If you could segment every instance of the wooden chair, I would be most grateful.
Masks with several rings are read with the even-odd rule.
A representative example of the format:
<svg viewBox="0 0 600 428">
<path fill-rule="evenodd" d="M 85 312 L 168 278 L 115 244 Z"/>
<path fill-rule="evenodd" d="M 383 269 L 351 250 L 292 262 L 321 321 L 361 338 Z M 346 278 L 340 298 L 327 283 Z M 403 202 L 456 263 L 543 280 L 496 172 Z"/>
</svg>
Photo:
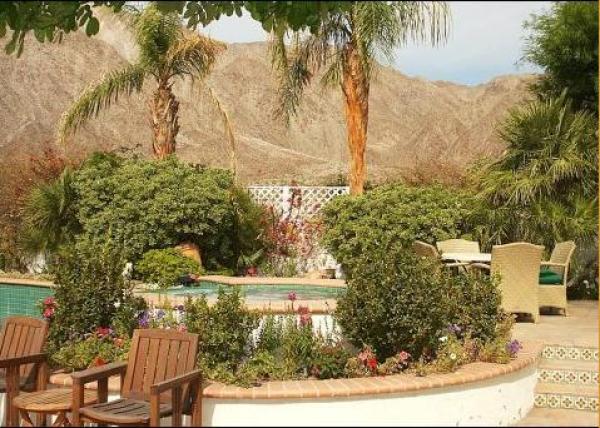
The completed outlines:
<svg viewBox="0 0 600 428">
<path fill-rule="evenodd" d="M 538 323 L 539 317 L 538 291 L 539 269 L 542 252 L 545 247 L 523 242 L 492 246 L 491 266 L 478 263 L 471 264 L 471 266 L 490 271 L 492 275 L 498 275 L 500 280 L 499 286 L 501 293 L 501 306 L 506 312 L 531 314 L 534 322 Z"/>
<path fill-rule="evenodd" d="M 436 244 L 438 250 L 442 253 L 480 253 L 480 249 L 478 241 L 473 241 L 462 239 L 447 239 L 449 240 L 439 241 Z"/>
<path fill-rule="evenodd" d="M 46 356 L 42 351 L 46 341 L 48 330 L 48 324 L 45 320 L 21 316 L 6 317 L 0 336 L 0 393 L 5 393 L 4 426 L 19 426 L 19 415 L 12 405 L 14 398 L 19 395 L 20 390 L 31 391 L 45 389 L 47 382 L 48 373 L 46 363 Z"/>
<path fill-rule="evenodd" d="M 159 426 L 161 417 L 172 416 L 172 426 L 181 426 L 183 413 L 191 413 L 193 426 L 201 426 L 201 408 L 202 380 L 200 370 L 195 370 L 198 347 L 198 335 L 170 330 L 150 329 L 139 329 L 134 331 L 128 361 L 109 364 L 84 370 L 73 374 L 73 393 L 72 422 L 73 426 L 80 426 L 83 420 L 121 426 Z M 84 385 L 91 382 L 98 382 L 98 404 L 83 407 Z M 118 374 L 121 378 L 121 398 L 108 403 L 108 377 Z"/>
<path fill-rule="evenodd" d="M 553 307 L 562 309 L 565 316 L 567 315 L 567 299 L 566 295 L 567 279 L 571 258 L 575 250 L 576 246 L 573 241 L 567 241 L 556 244 L 553 250 L 549 261 L 542 261 L 540 265 L 548 270 L 540 272 L 539 291 L 539 303 L 540 307 Z M 549 275 L 545 275 L 547 271 Z"/>
</svg>

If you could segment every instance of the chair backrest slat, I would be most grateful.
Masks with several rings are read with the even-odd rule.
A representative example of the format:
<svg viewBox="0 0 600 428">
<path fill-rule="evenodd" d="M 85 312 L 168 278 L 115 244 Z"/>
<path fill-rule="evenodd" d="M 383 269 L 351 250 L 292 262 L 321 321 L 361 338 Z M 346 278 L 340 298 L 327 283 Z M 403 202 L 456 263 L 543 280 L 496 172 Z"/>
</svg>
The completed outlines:
<svg viewBox="0 0 600 428">
<path fill-rule="evenodd" d="M 543 248 L 545 247 L 523 242 L 494 246 L 492 250 L 491 265 L 491 274 L 500 274 L 500 287 L 502 298 L 502 308 L 508 312 L 517 312 L 531 313 L 536 320 L 539 314 L 538 297 L 539 270 Z"/>
<path fill-rule="evenodd" d="M 134 333 L 128 359 L 128 365 L 123 384 L 122 397 L 148 401 L 150 397 L 150 387 L 154 384 L 187 373 L 195 368 L 198 346 L 198 335 L 170 330 L 152 329 L 137 329 Z M 170 392 L 166 392 L 161 395 L 161 402 L 170 402 Z M 183 394 L 187 394 L 187 388 L 184 388 Z"/>
<path fill-rule="evenodd" d="M 0 334 L 0 359 L 23 356 L 42 352 L 46 339 L 48 331 L 48 323 L 42 319 L 20 316 L 13 316 L 5 318 L 2 330 Z M 35 376 L 33 363 L 21 366 L 20 372 L 20 376 L 26 378 L 28 382 L 32 382 Z"/>
<path fill-rule="evenodd" d="M 442 253 L 480 253 L 480 249 L 478 241 L 473 241 L 462 239 L 447 239 L 449 240 L 439 241 L 436 244 L 438 250 Z"/>
</svg>

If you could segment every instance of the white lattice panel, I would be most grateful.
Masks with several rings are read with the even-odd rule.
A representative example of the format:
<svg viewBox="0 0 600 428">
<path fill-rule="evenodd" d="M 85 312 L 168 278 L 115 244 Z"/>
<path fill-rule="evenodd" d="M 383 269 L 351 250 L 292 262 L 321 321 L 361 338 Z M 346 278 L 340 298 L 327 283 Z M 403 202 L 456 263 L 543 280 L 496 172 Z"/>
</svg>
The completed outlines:
<svg viewBox="0 0 600 428">
<path fill-rule="evenodd" d="M 335 197 L 341 195 L 349 194 L 349 187 L 343 186 L 282 186 L 260 185 L 248 186 L 248 190 L 256 202 L 263 205 L 270 206 L 283 214 L 289 210 L 293 195 L 296 193 L 300 199 L 299 208 L 300 216 L 304 218 L 310 217 L 318 213 L 323 206 Z"/>
</svg>

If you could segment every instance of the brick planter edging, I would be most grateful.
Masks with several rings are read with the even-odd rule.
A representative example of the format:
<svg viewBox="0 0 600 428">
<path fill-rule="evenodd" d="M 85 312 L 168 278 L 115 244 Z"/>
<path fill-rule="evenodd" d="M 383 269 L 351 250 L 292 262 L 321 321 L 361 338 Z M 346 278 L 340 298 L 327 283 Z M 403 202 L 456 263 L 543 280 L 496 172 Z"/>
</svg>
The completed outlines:
<svg viewBox="0 0 600 428">
<path fill-rule="evenodd" d="M 363 378 L 312 380 L 270 381 L 256 387 L 247 388 L 210 382 L 204 388 L 204 397 L 220 399 L 239 399 L 324 398 L 347 397 L 364 395 L 393 394 L 459 385 L 476 382 L 509 374 L 537 364 L 543 347 L 541 343 L 528 342 L 524 344 L 517 357 L 506 364 L 487 363 L 477 362 L 464 365 L 452 373 L 434 374 L 423 377 L 419 377 L 412 374 L 403 374 Z M 50 378 L 50 383 L 62 386 L 72 386 L 71 376 L 67 373 L 55 373 Z M 120 387 L 120 382 L 117 377 L 109 379 L 109 391 L 118 392 Z M 93 383 L 86 386 L 95 390 L 97 384 Z"/>
</svg>

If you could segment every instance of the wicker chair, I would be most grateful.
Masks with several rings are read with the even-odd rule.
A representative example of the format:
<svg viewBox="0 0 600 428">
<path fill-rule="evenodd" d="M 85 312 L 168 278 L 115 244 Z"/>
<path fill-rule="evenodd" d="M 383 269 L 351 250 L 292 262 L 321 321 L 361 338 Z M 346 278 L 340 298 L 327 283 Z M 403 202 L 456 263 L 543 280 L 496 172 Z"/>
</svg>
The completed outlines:
<svg viewBox="0 0 600 428">
<path fill-rule="evenodd" d="M 491 266 L 478 263 L 470 265 L 490 271 L 492 275 L 498 275 L 500 280 L 501 300 L 501 306 L 506 312 L 521 313 L 528 313 L 532 315 L 533 320 L 537 323 L 539 319 L 539 291 L 539 267 L 544 247 L 524 242 L 520 242 L 503 245 L 492 246 Z"/>
<path fill-rule="evenodd" d="M 442 264 L 443 267 L 452 268 L 465 268 L 469 263 L 457 263 L 459 262 L 451 263 L 443 263 L 439 253 L 434 246 L 424 242 L 416 240 L 413 244 L 412 248 L 414 253 L 419 256 L 435 260 L 441 263 Z"/>
<path fill-rule="evenodd" d="M 480 253 L 480 249 L 478 241 L 471 241 L 463 239 L 448 239 L 450 240 L 438 241 L 436 244 L 438 250 L 442 253 Z"/>
<path fill-rule="evenodd" d="M 576 246 L 573 241 L 568 241 L 557 243 L 553 250 L 549 261 L 542 261 L 541 266 L 546 268 L 561 282 L 556 284 L 539 283 L 539 307 L 553 307 L 562 309 L 565 316 L 567 315 L 567 299 L 566 295 L 567 279 L 569 268 L 571 258 L 575 250 Z"/>
</svg>

